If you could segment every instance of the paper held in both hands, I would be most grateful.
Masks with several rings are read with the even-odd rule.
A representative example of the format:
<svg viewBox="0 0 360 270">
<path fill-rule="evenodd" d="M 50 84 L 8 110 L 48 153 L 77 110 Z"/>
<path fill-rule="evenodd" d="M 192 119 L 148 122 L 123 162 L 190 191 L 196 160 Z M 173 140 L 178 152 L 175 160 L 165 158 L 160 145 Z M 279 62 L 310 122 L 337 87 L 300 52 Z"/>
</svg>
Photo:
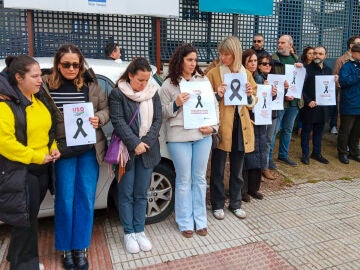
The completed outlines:
<svg viewBox="0 0 360 270">
<path fill-rule="evenodd" d="M 285 96 L 292 96 L 292 97 L 300 99 L 302 95 L 302 91 L 304 83 L 306 73 L 306 69 L 302 67 L 303 68 L 298 68 L 293 65 L 286 64 L 285 67 L 285 77 L 288 83 L 289 83 L 289 87 Z"/>
<path fill-rule="evenodd" d="M 213 91 L 212 87 L 209 81 L 186 81 L 182 80 L 180 84 L 180 90 L 183 94 L 185 92 L 190 94 L 190 99 L 183 104 L 184 126 L 185 129 L 192 129 L 199 128 L 205 126 L 210 126 L 218 124 L 218 121 L 215 106 L 215 95 Z"/>
<path fill-rule="evenodd" d="M 87 103 L 67 104 L 63 106 L 64 119 L 66 138 L 67 146 L 74 146 L 81 145 L 92 144 L 96 143 L 96 135 L 95 130 L 89 120 L 89 117 L 93 117 L 94 113 L 93 106 L 91 102 L 87 102 Z"/>
<path fill-rule="evenodd" d="M 333 75 L 317 75 L 319 76 L 315 76 L 315 84 L 316 102 L 318 106 L 327 106 L 336 105 L 336 93 L 335 80 L 335 76 Z"/>
<path fill-rule="evenodd" d="M 268 125 L 272 124 L 272 86 L 270 85 L 258 85 L 257 92 L 258 101 L 253 109 L 254 116 L 255 120 L 255 125 Z"/>
</svg>

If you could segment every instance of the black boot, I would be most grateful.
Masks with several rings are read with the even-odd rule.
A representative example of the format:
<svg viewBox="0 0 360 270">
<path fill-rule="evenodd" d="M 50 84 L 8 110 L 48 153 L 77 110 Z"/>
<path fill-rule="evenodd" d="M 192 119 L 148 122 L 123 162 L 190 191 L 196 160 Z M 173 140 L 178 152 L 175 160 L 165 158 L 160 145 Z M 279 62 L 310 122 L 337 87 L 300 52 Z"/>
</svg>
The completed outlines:
<svg viewBox="0 0 360 270">
<path fill-rule="evenodd" d="M 75 268 L 72 252 L 73 251 L 67 250 L 69 251 L 64 251 L 63 254 L 63 265 L 64 269 L 69 270 L 74 270 Z"/>
<path fill-rule="evenodd" d="M 88 266 L 87 254 L 86 249 L 82 249 L 78 250 L 74 250 L 75 264 L 77 270 L 88 270 Z"/>
</svg>

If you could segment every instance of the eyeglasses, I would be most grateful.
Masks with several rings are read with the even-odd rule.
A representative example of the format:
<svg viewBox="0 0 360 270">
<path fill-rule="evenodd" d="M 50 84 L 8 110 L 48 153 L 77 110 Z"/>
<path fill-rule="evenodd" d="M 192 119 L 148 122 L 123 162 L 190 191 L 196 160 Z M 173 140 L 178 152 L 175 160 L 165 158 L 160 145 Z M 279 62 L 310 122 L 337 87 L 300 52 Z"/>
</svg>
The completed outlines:
<svg viewBox="0 0 360 270">
<path fill-rule="evenodd" d="M 59 64 L 63 67 L 62 68 L 66 69 L 70 69 L 71 65 L 73 68 L 73 69 L 77 69 L 81 66 L 80 65 L 79 63 L 61 63 Z"/>
<path fill-rule="evenodd" d="M 261 40 L 253 40 L 253 43 L 261 43 L 263 41 Z"/>
<path fill-rule="evenodd" d="M 259 65 L 268 66 L 272 66 L 272 64 L 267 62 L 262 62 L 258 64 L 261 64 Z"/>
</svg>

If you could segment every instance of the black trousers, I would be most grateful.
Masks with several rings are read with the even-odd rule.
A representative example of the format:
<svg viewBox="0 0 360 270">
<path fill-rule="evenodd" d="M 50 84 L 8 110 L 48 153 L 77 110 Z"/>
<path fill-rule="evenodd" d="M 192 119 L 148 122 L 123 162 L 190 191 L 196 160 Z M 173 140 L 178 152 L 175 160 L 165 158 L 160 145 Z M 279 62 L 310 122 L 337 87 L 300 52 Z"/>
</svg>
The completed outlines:
<svg viewBox="0 0 360 270">
<path fill-rule="evenodd" d="M 29 173 L 28 182 L 29 180 L 29 201 L 30 227 L 16 226 L 13 227 L 11 233 L 11 238 L 8 251 L 7 259 L 10 263 L 10 270 L 39 270 L 38 245 L 38 226 L 37 217 L 40 207 L 40 205 L 46 194 L 49 178 L 48 165 L 42 165 L 37 167 L 41 169 L 38 171 Z"/>
<path fill-rule="evenodd" d="M 349 152 L 351 156 L 356 156 L 360 155 L 360 152 L 358 147 L 359 143 L 360 133 L 360 115 L 340 115 L 340 127 L 338 133 L 338 137 L 337 146 L 338 154 L 344 155 L 348 155 L 347 146 L 349 147 Z"/>
<path fill-rule="evenodd" d="M 225 202 L 224 173 L 225 165 L 226 164 L 227 152 L 216 148 L 213 150 L 211 160 L 210 188 L 210 192 L 212 208 L 213 210 L 222 209 L 224 208 Z M 237 209 L 241 207 L 241 189 L 243 185 L 244 180 L 242 174 L 244 159 L 244 151 L 238 151 L 234 150 L 229 153 L 230 161 L 230 167 L 229 190 L 230 199 L 229 210 Z"/>
<path fill-rule="evenodd" d="M 262 173 L 262 169 L 251 169 L 249 170 L 244 170 L 243 173 L 244 181 L 244 185 L 242 190 L 242 194 L 244 195 L 248 193 L 249 194 L 253 194 L 259 191 L 261 183 Z"/>
<path fill-rule="evenodd" d="M 301 140 L 302 156 L 306 158 L 308 158 L 310 154 L 310 149 L 309 145 L 310 139 L 310 135 L 311 131 L 313 131 L 312 140 L 313 146 L 312 155 L 317 156 L 321 155 L 322 141 L 323 132 L 324 128 L 324 123 L 303 123 L 303 125 L 301 133 Z"/>
</svg>

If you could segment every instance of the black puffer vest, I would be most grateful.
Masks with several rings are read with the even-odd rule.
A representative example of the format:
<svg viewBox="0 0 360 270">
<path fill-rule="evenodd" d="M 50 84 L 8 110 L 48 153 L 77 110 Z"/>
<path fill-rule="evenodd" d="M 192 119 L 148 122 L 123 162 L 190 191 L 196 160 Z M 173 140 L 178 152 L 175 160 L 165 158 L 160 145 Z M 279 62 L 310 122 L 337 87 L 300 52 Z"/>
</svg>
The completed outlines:
<svg viewBox="0 0 360 270">
<path fill-rule="evenodd" d="M 29 202 L 28 179 L 28 165 L 19 162 L 11 161 L 0 154 L 0 220 L 8 224 L 19 226 L 29 226 Z M 29 101 L 11 86 L 8 81 L 7 74 L 2 72 L 0 75 L 0 96 L 0 102 L 6 102 L 13 111 L 15 120 L 15 135 L 18 141 L 27 146 L 27 134 L 26 111 L 26 107 L 32 104 Z M 49 146 L 51 145 L 54 139 L 54 129 L 53 127 L 49 133 Z M 39 93 L 35 95 L 46 105 L 46 101 L 44 98 L 44 93 Z"/>
</svg>

